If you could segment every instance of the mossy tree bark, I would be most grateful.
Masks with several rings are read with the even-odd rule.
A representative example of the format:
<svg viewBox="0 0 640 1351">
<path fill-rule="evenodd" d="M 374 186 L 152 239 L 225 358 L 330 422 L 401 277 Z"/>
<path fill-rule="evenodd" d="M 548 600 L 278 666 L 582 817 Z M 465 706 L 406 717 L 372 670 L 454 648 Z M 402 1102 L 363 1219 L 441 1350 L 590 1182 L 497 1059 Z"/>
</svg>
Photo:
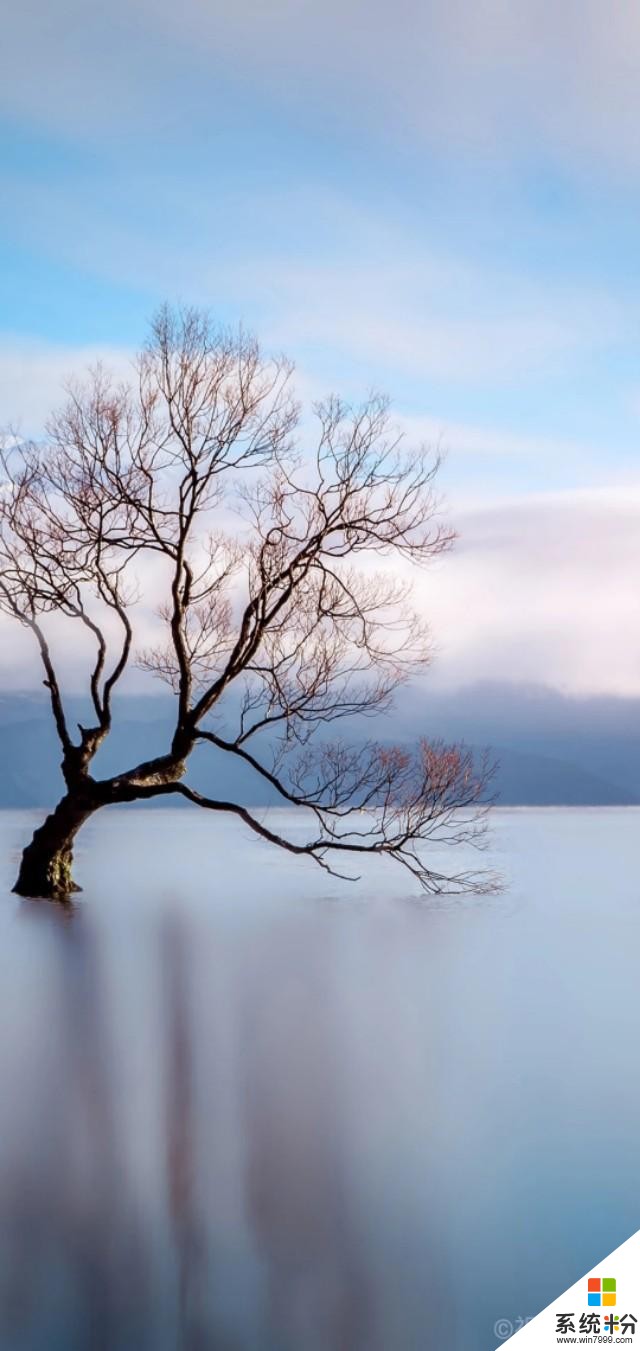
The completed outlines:
<svg viewBox="0 0 640 1351">
<path fill-rule="evenodd" d="M 191 750 L 191 740 L 175 737 L 175 745 L 183 754 L 174 752 L 144 762 L 122 775 L 106 780 L 97 780 L 88 773 L 88 766 L 103 737 L 100 729 L 81 729 L 82 741 L 80 747 L 69 746 L 61 766 L 68 789 L 55 808 L 35 831 L 22 856 L 18 877 L 13 889 L 16 894 L 35 899 L 63 899 L 82 889 L 73 880 L 73 849 L 77 834 L 86 821 L 102 807 L 152 798 L 164 792 L 171 792 L 185 773 L 185 758 Z"/>
<path fill-rule="evenodd" d="M 74 842 L 79 829 L 101 804 L 84 795 L 76 795 L 69 793 L 63 797 L 54 810 L 34 833 L 32 840 L 24 850 L 14 892 L 19 895 L 33 898 L 62 899 L 81 889 L 73 880 L 72 870 Z"/>
</svg>

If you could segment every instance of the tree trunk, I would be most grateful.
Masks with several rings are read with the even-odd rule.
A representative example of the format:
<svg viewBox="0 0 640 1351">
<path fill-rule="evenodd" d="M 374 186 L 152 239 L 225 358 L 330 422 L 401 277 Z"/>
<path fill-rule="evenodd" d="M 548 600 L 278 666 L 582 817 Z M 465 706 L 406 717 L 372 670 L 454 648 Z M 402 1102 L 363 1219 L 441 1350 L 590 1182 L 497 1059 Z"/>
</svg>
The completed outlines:
<svg viewBox="0 0 640 1351">
<path fill-rule="evenodd" d="M 80 889 L 72 879 L 73 845 L 77 831 L 101 804 L 86 797 L 69 793 L 63 797 L 54 810 L 35 832 L 30 843 L 23 852 L 19 874 L 13 890 L 19 895 L 32 898 L 63 899 Z"/>
</svg>

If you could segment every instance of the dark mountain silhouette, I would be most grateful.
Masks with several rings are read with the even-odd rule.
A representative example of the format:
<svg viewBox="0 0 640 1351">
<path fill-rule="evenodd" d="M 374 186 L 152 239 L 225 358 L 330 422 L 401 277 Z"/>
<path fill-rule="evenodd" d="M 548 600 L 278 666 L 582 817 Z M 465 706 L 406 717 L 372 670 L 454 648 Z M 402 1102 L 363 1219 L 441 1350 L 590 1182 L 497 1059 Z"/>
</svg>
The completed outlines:
<svg viewBox="0 0 640 1351">
<path fill-rule="evenodd" d="M 373 737 L 381 740 L 407 742 L 421 735 L 465 742 L 479 749 L 489 747 L 499 763 L 494 786 L 503 805 L 628 805 L 640 803 L 640 699 L 603 696 L 579 698 L 540 686 L 523 687 L 497 683 L 472 686 L 447 694 L 418 686 L 403 692 L 396 711 L 377 719 L 342 724 L 341 734 L 350 738 Z M 46 806 L 59 796 L 62 788 L 59 748 L 44 697 L 7 693 L 0 697 L 0 807 Z M 113 773 L 168 746 L 172 723 L 172 701 L 162 696 L 120 696 L 113 732 L 96 760 L 96 773 Z M 207 747 L 194 756 L 189 780 L 202 790 L 252 805 L 266 805 L 281 799 L 233 757 L 217 754 Z M 85 705 L 72 701 L 69 715 L 81 721 L 90 718 Z"/>
</svg>

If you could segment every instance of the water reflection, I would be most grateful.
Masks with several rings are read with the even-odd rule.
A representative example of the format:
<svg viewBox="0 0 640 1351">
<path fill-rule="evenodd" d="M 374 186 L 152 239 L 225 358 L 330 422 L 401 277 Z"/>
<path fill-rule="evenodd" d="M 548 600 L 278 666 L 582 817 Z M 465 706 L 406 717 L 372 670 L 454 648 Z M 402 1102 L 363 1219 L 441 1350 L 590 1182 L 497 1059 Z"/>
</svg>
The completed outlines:
<svg viewBox="0 0 640 1351">
<path fill-rule="evenodd" d="M 334 936 L 330 930 L 320 935 L 310 962 L 296 963 L 292 955 L 305 936 L 288 927 L 288 941 L 277 946 L 275 958 L 268 937 L 254 947 L 251 980 L 245 985 L 241 1018 L 242 1107 L 247 1146 L 247 1203 L 252 1233 L 266 1269 L 267 1293 L 265 1325 L 275 1344 L 344 1350 L 372 1345 L 370 1281 L 358 1232 L 358 1220 L 349 1179 L 353 1176 L 353 1146 L 340 1045 L 348 1030 L 340 1022 L 340 1002 L 330 980 L 336 964 L 329 950 Z M 272 1092 L 274 1065 L 279 1067 L 279 1088 Z"/>
<path fill-rule="evenodd" d="M 348 1351 L 391 1344 L 380 1338 L 390 1311 L 375 1310 L 385 1278 L 359 1197 L 358 1125 L 349 1077 L 349 1009 L 340 977 L 339 929 L 322 925 L 310 949 L 308 922 L 290 916 L 279 932 L 258 930 L 248 952 L 243 941 L 216 951 L 215 933 L 176 908 L 133 928 L 104 927 L 81 904 L 70 910 L 24 902 L 14 928 L 12 973 L 3 1004 L 14 1015 L 0 1036 L 0 1235 L 1 1239 L 0 1344 L 15 1351 L 86 1348 L 247 1347 Z"/>
<path fill-rule="evenodd" d="M 638 1226 L 640 1092 L 616 1028 L 639 1025 L 634 964 L 640 911 L 625 876 L 604 895 L 597 879 L 597 826 L 592 820 L 553 836 L 553 821 L 520 817 L 510 825 L 530 890 L 515 885 L 505 902 L 435 912 L 400 900 L 338 904 L 299 893 L 297 877 L 282 874 L 282 898 L 259 885 L 241 900 L 227 877 L 215 901 L 192 892 L 133 905 L 123 882 L 114 900 L 89 877 L 85 900 L 69 909 L 8 900 L 0 913 L 0 1349 L 6 1351 L 378 1351 L 490 1351 L 495 1320 L 532 1314 Z M 625 1113 L 614 1122 L 604 1094 L 594 1096 L 593 1063 L 606 1053 L 609 1081 L 625 1083 Z M 136 822 L 142 879 L 152 845 L 163 871 L 157 823 Z M 579 852 L 594 885 L 583 884 L 579 909 L 567 881 Z M 612 1161 L 597 1208 L 588 1181 L 594 1158 Z M 619 846 L 635 832 L 635 817 L 616 822 Z M 596 937 L 599 983 L 585 980 Z M 557 877 L 540 873 L 552 856 Z M 97 840 L 97 877 L 106 871 Z"/>
<path fill-rule="evenodd" d="M 34 956 L 45 956 L 47 967 L 25 1001 L 28 1024 L 12 1028 L 19 1048 L 19 1063 L 8 1064 L 15 1045 L 3 1038 L 0 1197 L 3 1245 L 1 1315 L 4 1325 L 0 1344 L 17 1348 L 63 1345 L 104 1349 L 119 1345 L 119 1330 L 127 1325 L 135 1336 L 146 1284 L 145 1253 L 140 1221 L 127 1184 L 127 1153 L 115 1117 L 107 995 L 102 962 L 94 934 L 82 915 L 52 905 L 37 907 L 23 902 L 19 916 L 36 940 L 22 974 L 28 981 Z"/>
<path fill-rule="evenodd" d="M 197 1207 L 197 1186 L 194 1129 L 194 1063 L 189 1002 L 189 950 L 183 928 L 174 919 L 163 926 L 161 957 L 165 991 L 167 1064 L 166 1069 L 166 1137 L 168 1204 L 171 1230 L 176 1248 L 179 1324 L 186 1346 L 197 1348 L 206 1344 L 198 1295 L 205 1253 L 204 1234 Z"/>
</svg>

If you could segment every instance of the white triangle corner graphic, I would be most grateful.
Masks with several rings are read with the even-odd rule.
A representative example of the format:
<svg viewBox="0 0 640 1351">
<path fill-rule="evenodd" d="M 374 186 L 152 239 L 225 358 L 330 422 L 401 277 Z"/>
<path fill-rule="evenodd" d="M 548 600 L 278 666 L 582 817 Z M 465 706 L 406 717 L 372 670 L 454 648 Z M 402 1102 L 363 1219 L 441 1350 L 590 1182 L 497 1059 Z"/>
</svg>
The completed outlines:
<svg viewBox="0 0 640 1351">
<path fill-rule="evenodd" d="M 496 1351 L 558 1351 L 565 1347 L 589 1347 L 608 1346 L 626 1348 L 630 1351 L 640 1351 L 640 1230 L 625 1242 L 512 1336 L 498 1345 Z"/>
</svg>

